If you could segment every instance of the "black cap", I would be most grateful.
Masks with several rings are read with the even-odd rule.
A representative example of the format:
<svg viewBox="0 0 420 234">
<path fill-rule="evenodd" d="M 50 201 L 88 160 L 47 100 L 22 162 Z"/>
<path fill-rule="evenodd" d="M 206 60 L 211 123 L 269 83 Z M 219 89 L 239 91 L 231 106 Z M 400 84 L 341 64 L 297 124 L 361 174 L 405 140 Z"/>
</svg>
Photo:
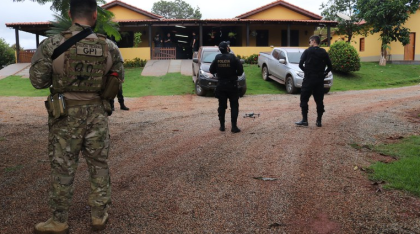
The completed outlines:
<svg viewBox="0 0 420 234">
<path fill-rule="evenodd" d="M 222 41 L 219 45 L 219 49 L 222 53 L 223 52 L 227 51 L 227 49 L 229 45 L 226 41 Z"/>
</svg>

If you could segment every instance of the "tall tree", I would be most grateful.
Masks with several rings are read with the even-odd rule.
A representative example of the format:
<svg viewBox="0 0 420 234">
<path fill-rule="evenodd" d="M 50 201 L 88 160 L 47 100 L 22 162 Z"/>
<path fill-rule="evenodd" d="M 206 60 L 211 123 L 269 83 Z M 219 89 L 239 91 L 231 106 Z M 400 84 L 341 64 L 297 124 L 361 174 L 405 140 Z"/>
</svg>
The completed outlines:
<svg viewBox="0 0 420 234">
<path fill-rule="evenodd" d="M 407 45 L 410 39 L 409 38 L 410 30 L 403 25 L 411 15 L 419 9 L 420 0 L 368 0 L 357 0 L 357 8 L 359 17 L 364 19 L 371 28 L 370 32 L 371 34 L 380 33 L 381 47 L 381 58 L 379 64 L 384 66 L 386 65 L 387 49 L 392 41 L 400 41 L 403 45 Z"/>
<path fill-rule="evenodd" d="M 321 15 L 327 20 L 331 20 L 338 21 L 337 29 L 336 33 L 340 35 L 346 35 L 347 39 L 347 42 L 351 42 L 353 36 L 358 35 L 366 35 L 368 31 L 368 28 L 366 28 L 366 24 L 359 24 L 362 20 L 356 12 L 355 6 L 358 0 L 328 0 L 328 3 L 322 3 L 321 6 L 322 11 Z M 349 19 L 344 19 L 337 15 L 341 13 L 349 17 Z"/>
<path fill-rule="evenodd" d="M 71 25 L 71 21 L 68 16 L 68 12 L 70 7 L 70 0 L 29 0 L 41 4 L 45 4 L 51 2 L 51 10 L 60 13 L 54 15 L 55 21 L 51 22 L 53 26 L 50 30 L 47 31 L 47 35 L 52 35 L 68 29 Z M 97 0 L 98 6 L 97 8 L 98 14 L 97 23 L 95 28 L 95 32 L 101 33 L 113 38 L 117 41 L 121 40 L 121 36 L 119 32 L 119 27 L 118 23 L 113 22 L 112 19 L 114 17 L 113 13 L 102 8 L 98 5 L 107 3 L 103 0 Z M 26 0 L 12 0 L 16 2 L 22 2 Z"/>
<path fill-rule="evenodd" d="M 9 46 L 3 38 L 0 38 L 0 69 L 10 64 L 15 63 L 15 53 L 14 49 Z"/>
<path fill-rule="evenodd" d="M 194 9 L 191 5 L 182 0 L 178 0 L 170 1 L 161 0 L 159 1 L 154 3 L 152 9 L 152 13 L 160 15 L 168 19 L 201 19 L 202 15 L 198 6 Z"/>
</svg>

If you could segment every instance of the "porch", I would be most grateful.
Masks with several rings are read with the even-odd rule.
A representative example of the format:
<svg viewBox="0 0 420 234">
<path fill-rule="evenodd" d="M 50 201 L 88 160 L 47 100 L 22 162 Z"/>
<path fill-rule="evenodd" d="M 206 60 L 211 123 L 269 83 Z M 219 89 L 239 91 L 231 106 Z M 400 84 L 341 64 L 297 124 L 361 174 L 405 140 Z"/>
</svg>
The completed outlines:
<svg viewBox="0 0 420 234">
<path fill-rule="evenodd" d="M 271 51 L 271 46 L 280 47 L 306 47 L 309 38 L 317 27 L 327 27 L 327 38 L 330 38 L 330 27 L 334 26 L 338 23 L 334 21 L 314 20 L 264 20 L 242 19 L 210 20 L 203 20 L 181 19 L 172 20 L 168 19 L 163 19 L 159 20 L 140 20 L 118 21 L 123 39 L 117 43 L 125 59 L 139 58 L 148 60 L 153 59 L 191 59 L 193 53 L 191 45 L 193 39 L 192 32 L 196 33 L 198 42 L 200 46 L 210 46 L 217 45 L 222 41 L 230 41 L 232 49 L 239 55 L 246 56 L 264 51 Z M 52 26 L 48 21 L 44 23 L 14 23 L 6 24 L 7 26 L 15 29 L 17 49 L 19 46 L 19 31 L 23 31 L 35 34 L 36 45 L 39 45 L 39 35 L 45 36 L 45 32 Z M 153 39 L 158 33 L 161 35 L 170 35 L 171 43 L 170 49 L 161 49 L 166 47 L 163 45 L 156 49 L 157 46 L 153 43 Z M 139 32 L 142 34 L 142 42 L 139 47 L 134 47 L 134 34 Z M 17 61 L 18 63 L 30 60 L 29 58 L 22 58 L 21 54 L 27 53 L 17 50 Z M 163 42 L 164 37 L 160 38 Z M 330 40 L 327 41 L 329 46 Z"/>
</svg>

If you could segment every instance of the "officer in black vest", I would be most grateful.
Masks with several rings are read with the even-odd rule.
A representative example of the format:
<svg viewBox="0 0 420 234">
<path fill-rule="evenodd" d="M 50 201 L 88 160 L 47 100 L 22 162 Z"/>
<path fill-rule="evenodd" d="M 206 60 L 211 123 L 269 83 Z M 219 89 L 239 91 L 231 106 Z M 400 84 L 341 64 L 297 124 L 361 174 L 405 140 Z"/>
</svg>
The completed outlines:
<svg viewBox="0 0 420 234">
<path fill-rule="evenodd" d="M 324 96 L 324 79 L 332 69 L 332 65 L 328 54 L 324 49 L 319 47 L 320 41 L 320 36 L 311 36 L 309 40 L 310 47 L 304 51 L 301 57 L 300 61 L 299 66 L 304 73 L 304 79 L 302 84 L 300 100 L 300 105 L 302 113 L 302 121 L 294 123 L 299 126 L 308 126 L 308 122 L 307 118 L 308 112 L 308 102 L 311 95 L 313 95 L 315 101 L 317 106 L 317 115 L 316 126 L 321 127 L 322 125 L 322 116 L 325 111 L 323 102 Z M 327 69 L 324 68 L 327 66 Z"/>
<path fill-rule="evenodd" d="M 210 73 L 215 74 L 218 79 L 218 83 L 217 87 L 215 91 L 215 95 L 219 100 L 219 105 L 218 110 L 220 125 L 219 131 L 225 131 L 225 114 L 227 107 L 227 100 L 229 99 L 231 110 L 231 121 L 232 125 L 231 132 L 236 133 L 240 132 L 240 130 L 237 126 L 237 121 L 239 110 L 239 103 L 238 76 L 243 75 L 243 67 L 241 62 L 235 55 L 230 53 L 229 43 L 224 41 L 219 44 L 219 49 L 221 53 L 216 56 L 212 63 L 210 67 Z"/>
</svg>

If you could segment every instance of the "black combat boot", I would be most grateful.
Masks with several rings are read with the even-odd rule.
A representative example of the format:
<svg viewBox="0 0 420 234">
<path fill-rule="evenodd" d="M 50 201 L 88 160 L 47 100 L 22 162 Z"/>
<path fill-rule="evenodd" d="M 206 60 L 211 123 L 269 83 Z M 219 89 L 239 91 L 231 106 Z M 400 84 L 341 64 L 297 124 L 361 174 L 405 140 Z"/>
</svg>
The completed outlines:
<svg viewBox="0 0 420 234">
<path fill-rule="evenodd" d="M 233 133 L 239 133 L 241 130 L 237 127 L 237 123 L 236 122 L 232 122 L 232 126 L 231 131 Z"/>
<path fill-rule="evenodd" d="M 302 120 L 298 122 L 294 123 L 298 126 L 308 126 L 307 115 L 307 111 L 303 110 L 302 111 Z"/>
<path fill-rule="evenodd" d="M 319 113 L 316 121 L 316 126 L 318 127 L 322 127 L 322 113 L 320 116 Z"/>
<path fill-rule="evenodd" d="M 128 112 L 129 108 L 124 105 L 124 102 L 120 102 L 120 109 L 123 110 L 127 110 Z"/>
<path fill-rule="evenodd" d="M 114 101 L 112 99 L 110 102 L 111 110 L 114 111 L 115 111 L 114 105 Z"/>
<path fill-rule="evenodd" d="M 224 130 L 225 132 L 225 122 L 224 121 L 220 121 L 220 126 L 219 130 L 223 132 Z"/>
<path fill-rule="evenodd" d="M 303 119 L 301 121 L 297 122 L 294 123 L 298 126 L 308 126 L 308 124 L 307 120 Z"/>
</svg>

